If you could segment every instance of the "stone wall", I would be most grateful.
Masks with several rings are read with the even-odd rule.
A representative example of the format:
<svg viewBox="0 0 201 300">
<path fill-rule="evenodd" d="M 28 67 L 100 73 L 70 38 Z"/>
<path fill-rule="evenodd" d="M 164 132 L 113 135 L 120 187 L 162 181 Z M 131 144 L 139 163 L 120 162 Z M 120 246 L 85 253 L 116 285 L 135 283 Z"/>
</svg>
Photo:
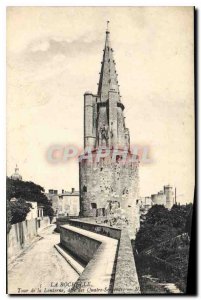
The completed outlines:
<svg viewBox="0 0 201 300">
<path fill-rule="evenodd" d="M 29 244 L 37 235 L 37 219 L 31 219 L 33 220 L 28 220 L 15 224 L 13 224 L 9 233 L 7 236 L 7 250 L 8 260 L 11 260 L 15 258 L 25 247 L 29 245 Z"/>
<path fill-rule="evenodd" d="M 70 225 L 74 226 L 87 230 L 100 234 L 104 235 L 105 236 L 111 237 L 115 239 L 120 239 L 121 234 L 121 230 L 119 229 L 113 228 L 108 226 L 100 225 L 95 223 L 89 222 L 91 223 L 84 221 L 86 220 L 81 220 L 77 219 L 73 220 L 74 219 L 71 219 L 68 221 Z"/>
<path fill-rule="evenodd" d="M 56 218 L 56 231 L 59 232 L 60 232 L 60 226 L 67 224 L 69 224 L 69 220 L 71 219 L 72 220 L 73 218 L 77 219 L 77 217 L 67 216 L 64 216 Z"/>
<path fill-rule="evenodd" d="M 104 235 L 108 233 L 103 225 L 103 231 L 100 230 L 101 225 L 87 223 L 80 220 L 70 220 L 71 224 L 75 226 L 67 225 L 61 226 L 61 245 L 79 258 L 85 261 L 86 266 L 71 292 L 75 294 L 140 294 L 140 288 L 130 238 L 127 229 L 113 231 L 115 237 L 118 233 L 119 241 Z M 87 286 L 84 286 L 84 283 L 91 283 Z M 99 230 L 99 234 L 97 234 L 97 229 Z M 111 228 L 107 227 L 109 231 Z"/>
<path fill-rule="evenodd" d="M 32 207 L 28 213 L 26 217 L 26 220 L 31 220 L 37 218 L 38 215 L 37 202 L 35 202 L 25 201 L 30 204 L 31 204 Z"/>
<path fill-rule="evenodd" d="M 84 263 L 87 264 L 92 258 L 94 254 L 100 245 L 100 242 L 93 239 L 85 235 L 83 235 L 79 232 L 70 229 L 70 226 L 66 225 L 60 227 L 60 242 L 63 247 Z"/>
<path fill-rule="evenodd" d="M 134 210 L 136 205 L 136 200 L 139 196 L 138 171 L 138 162 L 133 162 L 127 161 L 125 164 L 120 161 L 112 161 L 112 157 L 109 156 L 105 158 L 101 158 L 99 162 L 93 163 L 89 160 L 83 159 L 80 163 L 80 215 L 85 217 L 92 216 L 96 216 L 97 210 L 94 210 L 93 207 L 97 209 L 105 208 L 103 209 L 107 210 L 110 201 L 118 201 L 121 207 L 126 209 L 132 206 Z M 93 155 L 93 160 L 95 160 L 95 152 Z M 129 158 L 131 159 L 131 155 Z"/>
<path fill-rule="evenodd" d="M 84 147 L 86 147 L 90 146 L 93 148 L 95 147 L 96 139 L 96 119 L 97 111 L 96 113 L 97 108 L 96 103 L 96 96 L 92 95 L 92 93 L 90 92 L 86 92 L 84 96 Z M 95 117 L 95 121 L 94 119 Z"/>
<path fill-rule="evenodd" d="M 92 232 L 68 225 L 65 225 L 60 227 L 61 233 L 61 245 L 74 253 L 78 257 L 85 260 L 87 264 L 84 270 L 75 284 L 71 291 L 71 294 L 108 294 L 112 293 L 114 276 L 114 268 L 118 246 L 118 241 L 114 239 Z"/>
<path fill-rule="evenodd" d="M 26 220 L 22 222 L 14 224 L 12 226 L 9 233 L 7 235 L 7 251 L 8 259 L 9 263 L 11 261 L 23 251 L 23 249 L 30 245 L 37 236 L 40 231 L 49 225 L 50 225 L 50 218 L 48 217 L 43 217 L 43 218 L 40 222 L 40 228 L 37 218 L 32 219 L 30 220 Z"/>
<path fill-rule="evenodd" d="M 113 293 L 116 294 L 140 294 L 140 287 L 134 259 L 133 252 L 129 235 L 126 229 L 123 229 L 121 233 L 121 237 L 119 247 L 117 258 L 114 285 Z"/>
</svg>

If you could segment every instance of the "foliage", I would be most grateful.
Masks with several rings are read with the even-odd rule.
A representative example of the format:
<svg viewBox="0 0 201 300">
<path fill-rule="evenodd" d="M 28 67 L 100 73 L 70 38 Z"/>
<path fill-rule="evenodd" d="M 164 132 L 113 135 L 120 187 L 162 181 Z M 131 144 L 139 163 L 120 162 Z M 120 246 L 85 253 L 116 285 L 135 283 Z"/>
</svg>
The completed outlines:
<svg viewBox="0 0 201 300">
<path fill-rule="evenodd" d="M 11 224 L 13 224 L 24 221 L 26 218 L 27 214 L 30 210 L 31 204 L 26 202 L 37 202 L 38 204 L 43 206 L 44 212 L 44 216 L 53 216 L 54 213 L 50 202 L 44 193 L 44 188 L 32 182 L 29 182 L 17 180 L 13 180 L 7 177 L 7 231 L 9 232 Z M 17 198 L 17 201 L 9 201 L 13 198 Z"/>
<path fill-rule="evenodd" d="M 191 235 L 191 226 L 193 214 L 193 209 L 192 206 L 187 216 L 187 218 L 185 226 L 185 230 L 188 234 L 190 238 Z"/>
<path fill-rule="evenodd" d="M 171 210 L 166 209 L 164 206 L 158 205 L 153 206 L 148 212 L 136 236 L 134 248 L 137 249 L 138 256 L 136 253 L 136 262 L 139 275 L 144 276 L 147 272 L 153 276 L 158 277 L 160 281 L 174 282 L 181 290 L 185 292 L 188 266 L 188 261 L 190 240 L 190 236 L 192 216 L 192 210 L 193 212 L 192 204 L 186 205 L 174 205 Z"/>
<path fill-rule="evenodd" d="M 44 216 L 49 216 L 50 217 L 54 216 L 54 211 L 52 207 L 53 206 L 47 205 L 45 206 L 44 207 L 44 211 L 43 209 Z"/>
<path fill-rule="evenodd" d="M 32 205 L 31 204 L 26 202 L 24 199 L 20 198 L 13 202 L 10 201 L 10 205 L 11 215 L 12 216 L 11 220 L 11 224 L 15 224 L 21 222 L 25 220 L 28 213 L 32 207 Z"/>
<path fill-rule="evenodd" d="M 8 200 L 6 200 L 6 208 L 7 212 L 6 216 L 7 226 L 7 232 L 8 234 L 11 228 L 12 213 L 11 212 L 10 201 Z"/>
<path fill-rule="evenodd" d="M 174 228 L 167 226 L 169 225 L 158 225 L 158 227 L 153 225 L 154 226 L 147 227 L 143 226 L 137 234 L 135 244 L 138 251 L 139 252 L 150 248 L 159 243 L 163 241 L 168 240 L 174 236 L 178 235 L 177 234 L 177 232 Z"/>
<path fill-rule="evenodd" d="M 186 229 L 186 222 L 189 216 L 189 227 L 191 224 L 192 219 L 192 214 L 193 208 L 192 204 L 188 204 L 186 205 L 174 205 L 171 210 L 170 213 L 172 221 L 172 224 L 173 226 L 181 231 L 181 233 L 187 232 Z"/>
<path fill-rule="evenodd" d="M 174 205 L 171 210 L 166 209 L 163 205 L 154 205 L 148 212 L 145 219 L 141 224 L 140 230 L 138 232 L 136 238 L 135 245 L 138 251 L 141 252 L 147 248 L 155 246 L 157 244 L 173 238 L 183 233 L 188 232 L 190 225 L 186 226 L 187 219 L 191 224 L 192 208 L 192 204 L 186 205 Z"/>
<path fill-rule="evenodd" d="M 18 199 L 19 198 L 25 199 L 26 201 L 33 202 L 37 202 L 38 204 L 45 205 L 49 205 L 49 201 L 45 194 L 44 193 L 44 188 L 32 182 L 23 181 L 17 180 L 13 180 L 7 177 L 7 199 L 9 200 L 14 197 Z"/>
</svg>

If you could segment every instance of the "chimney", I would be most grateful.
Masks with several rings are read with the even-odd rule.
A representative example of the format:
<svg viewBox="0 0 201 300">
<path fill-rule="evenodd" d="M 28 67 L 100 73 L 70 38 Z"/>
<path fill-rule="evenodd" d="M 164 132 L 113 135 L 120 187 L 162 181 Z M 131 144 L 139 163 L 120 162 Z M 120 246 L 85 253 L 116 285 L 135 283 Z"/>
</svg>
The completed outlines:
<svg viewBox="0 0 201 300">
<path fill-rule="evenodd" d="M 72 188 L 72 193 L 76 192 L 75 191 L 75 188 Z"/>
<path fill-rule="evenodd" d="M 62 189 L 62 194 L 64 194 L 64 189 Z"/>
</svg>

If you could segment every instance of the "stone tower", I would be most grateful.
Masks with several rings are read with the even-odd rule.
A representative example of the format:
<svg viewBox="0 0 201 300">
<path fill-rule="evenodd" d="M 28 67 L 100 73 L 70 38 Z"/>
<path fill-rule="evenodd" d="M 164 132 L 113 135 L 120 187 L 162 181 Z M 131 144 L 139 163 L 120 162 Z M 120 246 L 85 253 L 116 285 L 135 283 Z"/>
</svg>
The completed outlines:
<svg viewBox="0 0 201 300">
<path fill-rule="evenodd" d="M 166 196 L 166 208 L 171 209 L 173 205 L 175 200 L 173 187 L 171 185 L 168 185 L 164 186 L 164 193 Z"/>
<path fill-rule="evenodd" d="M 86 155 L 80 156 L 79 170 L 80 174 L 80 215 L 85 217 L 107 215 L 110 211 L 112 206 L 115 205 L 123 210 L 134 218 L 137 214 L 136 200 L 138 197 L 138 169 L 139 163 L 137 157 L 132 154 L 130 150 L 130 140 L 129 129 L 125 126 L 124 107 L 120 94 L 116 66 L 110 41 L 110 32 L 108 26 L 106 32 L 105 46 L 103 52 L 103 58 L 101 64 L 101 68 L 97 94 L 86 92 L 84 95 L 84 145 L 85 149 L 92 149 L 88 160 Z M 107 149 L 105 157 L 97 158 L 100 149 Z"/>
</svg>

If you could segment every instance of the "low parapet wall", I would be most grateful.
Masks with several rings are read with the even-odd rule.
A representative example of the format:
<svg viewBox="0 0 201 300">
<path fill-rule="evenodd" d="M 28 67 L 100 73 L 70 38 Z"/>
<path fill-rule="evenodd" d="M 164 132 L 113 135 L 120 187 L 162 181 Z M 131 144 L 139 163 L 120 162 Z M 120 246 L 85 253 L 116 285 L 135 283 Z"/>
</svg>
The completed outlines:
<svg viewBox="0 0 201 300">
<path fill-rule="evenodd" d="M 121 230 L 116 229 L 114 236 L 119 235 L 119 240 L 115 238 L 106 237 L 105 234 L 111 232 L 106 230 L 106 226 L 102 226 L 104 231 L 100 230 L 101 234 L 99 234 L 91 231 L 99 229 L 100 225 L 88 223 L 76 220 L 73 220 L 72 224 L 77 226 L 65 225 L 61 227 L 61 243 L 64 248 L 71 252 L 75 256 L 85 262 L 86 267 L 70 293 L 77 294 L 140 294 L 140 288 L 131 243 L 128 232 L 126 228 Z M 84 226 L 87 230 L 83 229 Z"/>
<path fill-rule="evenodd" d="M 121 231 L 121 235 L 119 247 L 117 258 L 116 267 L 114 286 L 113 293 L 116 294 L 140 294 L 140 287 L 134 258 L 131 244 L 128 232 L 125 228 Z"/>
<path fill-rule="evenodd" d="M 82 263 L 86 265 L 92 258 L 94 254 L 98 248 L 100 246 L 101 242 L 95 239 L 91 238 L 91 236 L 85 233 L 78 229 L 76 232 L 76 228 L 73 227 L 69 225 L 65 225 L 60 227 L 60 242 L 62 246 L 80 260 L 81 260 Z"/>
<path fill-rule="evenodd" d="M 72 217 L 68 216 L 60 216 L 62 217 L 57 217 L 56 220 L 56 231 L 59 232 L 60 232 L 60 226 L 64 225 L 69 224 L 69 220 L 72 220 L 74 217 L 70 216 Z M 75 217 L 76 218 L 77 220 L 77 217 Z"/>
<path fill-rule="evenodd" d="M 107 225 L 99 224 L 98 224 L 94 222 L 88 222 L 84 220 L 74 219 L 69 219 L 68 222 L 70 225 L 74 226 L 87 230 L 106 236 L 119 240 L 121 235 L 121 230 Z"/>
<path fill-rule="evenodd" d="M 114 276 L 114 269 L 117 251 L 118 241 L 114 239 L 89 231 L 78 228 L 69 225 L 65 225 L 60 227 L 61 233 L 61 244 L 68 250 L 69 250 L 78 256 L 83 260 L 88 263 L 86 267 L 71 291 L 71 294 L 108 294 L 112 293 Z"/>
</svg>

